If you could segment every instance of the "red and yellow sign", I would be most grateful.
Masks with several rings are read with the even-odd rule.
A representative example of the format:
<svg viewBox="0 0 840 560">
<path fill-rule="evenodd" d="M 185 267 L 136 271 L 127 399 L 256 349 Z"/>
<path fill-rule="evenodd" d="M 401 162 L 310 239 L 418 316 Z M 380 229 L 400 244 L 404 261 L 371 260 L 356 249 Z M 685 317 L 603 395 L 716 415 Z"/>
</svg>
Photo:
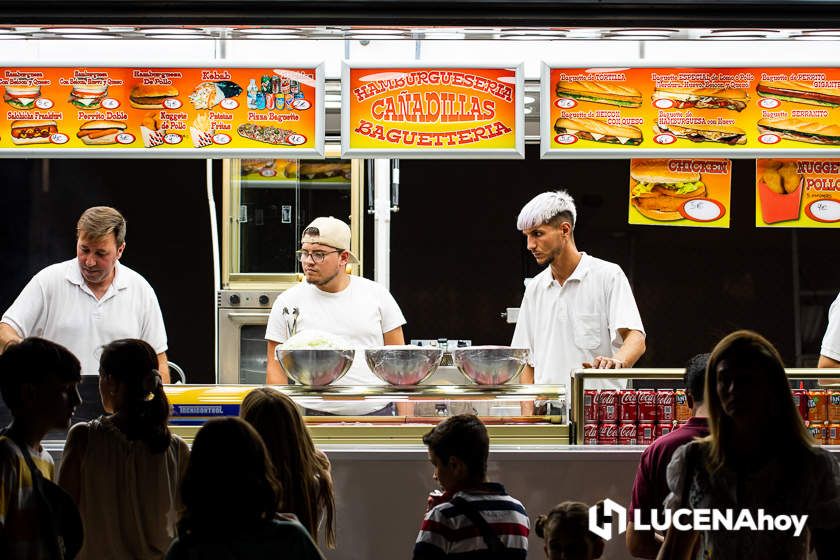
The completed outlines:
<svg viewBox="0 0 840 560">
<path fill-rule="evenodd" d="M 630 224 L 729 228 L 730 219 L 731 161 L 724 159 L 632 159 L 630 166 L 629 202 L 628 219 Z"/>
<path fill-rule="evenodd" d="M 4 111 L 0 116 L 0 153 L 41 152 L 46 156 L 56 152 L 117 152 L 121 155 L 153 154 L 182 155 L 250 155 L 286 153 L 292 156 L 323 156 L 323 69 L 319 66 L 311 68 L 0 68 L 0 88 L 3 92 Z"/>
<path fill-rule="evenodd" d="M 760 227 L 812 227 L 817 228 L 840 227 L 840 159 L 758 159 L 756 163 L 756 225 Z"/>
<path fill-rule="evenodd" d="M 405 157 L 474 157 L 479 154 L 500 157 L 524 157 L 524 120 L 522 110 L 522 68 L 404 67 L 389 68 L 357 67 L 345 64 L 342 82 L 342 156 L 386 157 L 390 155 Z"/>
<path fill-rule="evenodd" d="M 541 143 L 543 157 L 570 157 L 580 150 L 606 157 L 611 152 L 636 152 L 642 155 L 689 152 L 719 155 L 832 151 L 840 149 L 840 68 L 554 68 L 544 65 L 542 82 Z"/>
</svg>

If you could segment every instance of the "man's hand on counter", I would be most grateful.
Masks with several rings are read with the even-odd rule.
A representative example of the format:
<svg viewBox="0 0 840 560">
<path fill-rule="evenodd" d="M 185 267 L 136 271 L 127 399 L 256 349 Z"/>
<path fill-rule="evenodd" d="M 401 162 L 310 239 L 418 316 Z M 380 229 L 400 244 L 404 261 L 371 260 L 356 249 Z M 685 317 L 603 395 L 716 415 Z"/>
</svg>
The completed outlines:
<svg viewBox="0 0 840 560">
<path fill-rule="evenodd" d="M 605 369 L 616 369 L 625 367 L 624 362 L 619 359 L 601 356 L 596 356 L 593 362 L 585 362 L 582 364 L 584 368 Z"/>
</svg>

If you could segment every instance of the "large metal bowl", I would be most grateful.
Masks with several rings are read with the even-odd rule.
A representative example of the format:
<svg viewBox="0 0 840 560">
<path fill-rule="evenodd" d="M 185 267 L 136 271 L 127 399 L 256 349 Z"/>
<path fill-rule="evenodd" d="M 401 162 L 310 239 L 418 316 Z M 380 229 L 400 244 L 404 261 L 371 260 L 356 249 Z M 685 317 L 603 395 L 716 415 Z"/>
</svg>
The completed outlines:
<svg viewBox="0 0 840 560">
<path fill-rule="evenodd" d="M 417 385 L 429 377 L 437 368 L 443 356 L 443 349 L 431 347 L 407 346 L 389 347 L 372 348 L 365 350 L 365 359 L 372 372 L 379 378 L 392 385 Z"/>
<path fill-rule="evenodd" d="M 498 385 L 506 383 L 519 375 L 527 363 L 529 355 L 529 349 L 500 346 L 474 346 L 454 349 L 452 351 L 453 362 L 462 374 L 475 383 L 485 385 Z"/>
<path fill-rule="evenodd" d="M 291 349 L 285 350 L 279 345 L 276 350 L 276 356 L 282 368 L 290 378 L 301 384 L 318 386 L 330 384 L 340 379 L 349 370 L 355 355 L 354 349 Z"/>
</svg>

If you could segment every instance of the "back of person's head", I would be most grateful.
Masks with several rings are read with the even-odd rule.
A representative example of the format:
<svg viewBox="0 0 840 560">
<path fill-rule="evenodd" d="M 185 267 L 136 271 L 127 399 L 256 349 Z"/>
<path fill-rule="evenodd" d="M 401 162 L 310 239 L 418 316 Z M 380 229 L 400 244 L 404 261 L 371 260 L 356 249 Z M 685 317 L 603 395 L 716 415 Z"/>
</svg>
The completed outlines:
<svg viewBox="0 0 840 560">
<path fill-rule="evenodd" d="M 440 423 L 423 436 L 422 442 L 442 461 L 447 462 L 451 456 L 460 459 L 466 466 L 471 477 L 475 480 L 483 479 L 486 474 L 489 449 L 489 436 L 486 428 L 477 416 L 469 414 L 454 415 Z"/>
<path fill-rule="evenodd" d="M 144 341 L 136 339 L 120 339 L 105 345 L 100 358 L 100 375 L 109 378 L 125 389 L 124 400 L 119 410 L 114 411 L 123 414 L 126 421 L 124 429 L 128 439 L 144 441 L 153 452 L 161 452 L 168 448 L 172 439 L 167 425 L 170 411 L 169 403 L 164 391 L 160 374 L 157 369 L 158 365 L 157 355 L 152 347 Z"/>
<path fill-rule="evenodd" d="M 181 497 L 184 508 L 179 527 L 181 534 L 210 534 L 224 532 L 241 531 L 272 517 L 276 511 L 280 495 L 280 486 L 275 476 L 262 439 L 250 424 L 237 417 L 227 417 L 208 420 L 195 435 L 187 468 L 181 484 Z"/>
<path fill-rule="evenodd" d="M 703 354 L 698 354 L 689 359 L 685 366 L 684 381 L 687 391 L 691 396 L 696 406 L 703 403 L 704 397 L 706 372 L 710 355 L 708 352 Z"/>
<path fill-rule="evenodd" d="M 740 330 L 727 335 L 713 349 L 708 364 L 705 389 L 705 402 L 708 412 L 710 452 L 712 468 L 719 468 L 727 462 L 727 453 L 732 451 L 735 431 L 734 420 L 726 414 L 718 390 L 721 364 L 725 362 L 726 368 L 749 370 L 755 374 L 750 383 L 750 390 L 755 392 L 747 404 L 754 410 L 758 410 L 767 426 L 772 426 L 774 442 L 778 443 L 777 448 L 792 450 L 810 448 L 814 442 L 804 425 L 792 399 L 790 386 L 786 375 L 783 361 L 778 351 L 767 339 L 752 331 Z"/>
<path fill-rule="evenodd" d="M 582 502 L 566 501 L 557 505 L 547 514 L 539 516 L 536 521 L 535 530 L 538 536 L 545 540 L 545 550 L 548 560 L 588 560 L 599 558 L 603 552 L 605 543 L 602 538 L 589 531 L 589 506 Z M 598 509 L 599 515 L 603 515 L 603 501 L 594 506 Z"/>
<path fill-rule="evenodd" d="M 81 368 L 79 360 L 64 346 L 42 338 L 30 337 L 16 343 L 9 344 L 0 357 L 0 392 L 7 407 L 15 414 L 23 404 L 21 389 L 25 384 L 38 385 L 51 382 L 56 383 L 80 382 L 81 378 Z"/>
<path fill-rule="evenodd" d="M 282 511 L 296 514 L 302 525 L 308 529 L 312 537 L 317 540 L 319 520 L 319 503 L 325 510 L 327 531 L 326 540 L 328 546 L 333 546 L 335 537 L 335 502 L 328 461 L 325 456 L 317 451 L 298 408 L 290 397 L 272 388 L 264 387 L 253 390 L 247 394 L 241 405 L 240 416 L 255 428 L 262 438 L 283 490 L 283 497 L 280 507 Z"/>
<path fill-rule="evenodd" d="M 521 210 L 517 219 L 517 229 L 521 231 L 532 229 L 545 224 L 557 227 L 562 222 L 568 222 L 574 230 L 576 223 L 576 209 L 574 201 L 567 191 L 562 190 L 541 193 L 529 201 Z"/>
</svg>

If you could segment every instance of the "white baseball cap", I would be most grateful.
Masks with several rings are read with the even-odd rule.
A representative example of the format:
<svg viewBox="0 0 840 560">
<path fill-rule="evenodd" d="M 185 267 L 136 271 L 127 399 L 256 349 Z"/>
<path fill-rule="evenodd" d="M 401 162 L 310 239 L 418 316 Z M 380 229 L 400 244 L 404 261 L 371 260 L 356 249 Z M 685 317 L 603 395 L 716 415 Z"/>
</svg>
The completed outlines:
<svg viewBox="0 0 840 560">
<path fill-rule="evenodd" d="M 351 231 L 348 224 L 331 216 L 329 217 L 319 217 L 314 220 L 305 228 L 301 239 L 301 243 L 316 243 L 326 245 L 342 251 L 347 251 L 349 254 L 348 262 L 353 263 L 359 263 L 358 259 L 350 250 Z"/>
</svg>

